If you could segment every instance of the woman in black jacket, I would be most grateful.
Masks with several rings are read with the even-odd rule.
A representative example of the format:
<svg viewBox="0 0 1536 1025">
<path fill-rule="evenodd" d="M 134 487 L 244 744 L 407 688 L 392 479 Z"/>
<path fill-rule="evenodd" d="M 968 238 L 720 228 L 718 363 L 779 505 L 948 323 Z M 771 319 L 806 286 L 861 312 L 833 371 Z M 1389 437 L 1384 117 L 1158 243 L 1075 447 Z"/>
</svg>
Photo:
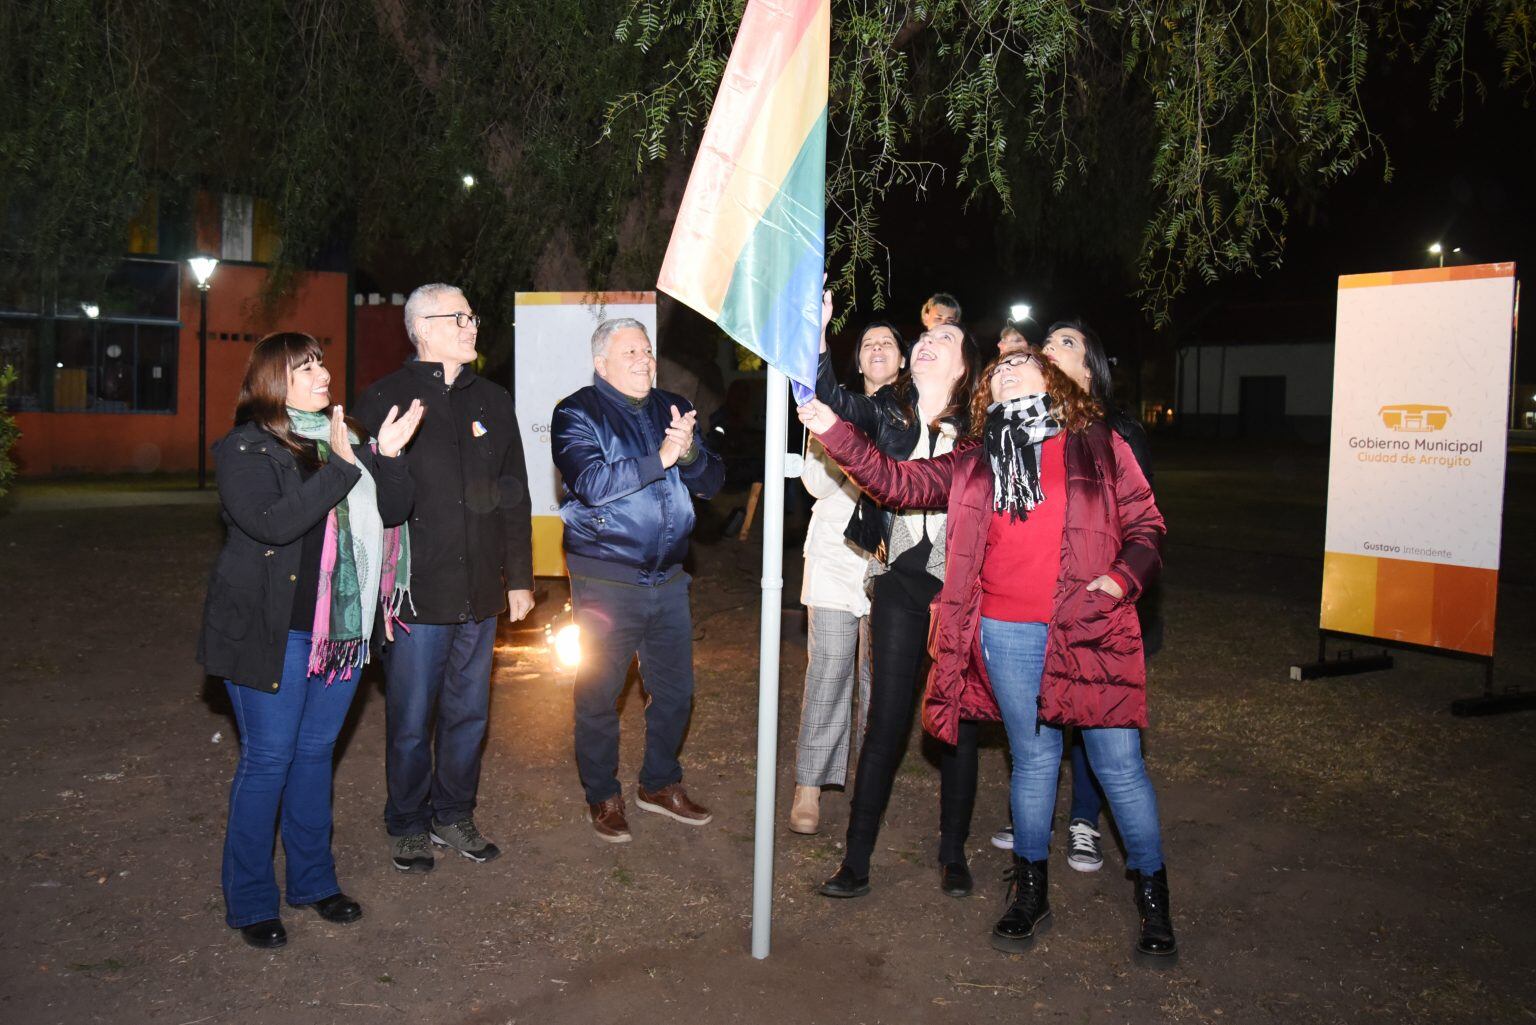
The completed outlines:
<svg viewBox="0 0 1536 1025">
<path fill-rule="evenodd" d="M 1105 412 L 1105 423 L 1126 442 L 1150 486 L 1154 483 L 1148 439 L 1140 423 L 1120 409 L 1115 400 L 1112 364 L 1096 331 L 1079 318 L 1052 323 L 1040 351 L 1085 390 Z M 1089 764 L 1080 731 L 1075 730 L 1070 749 L 1072 789 L 1068 836 L 1068 866 L 1080 872 L 1093 872 L 1102 867 L 1103 861 L 1099 821 L 1104 801 L 1103 791 Z M 1142 632 L 1145 656 L 1149 657 L 1161 648 L 1163 634 L 1159 593 L 1155 583 L 1142 594 L 1136 605 Z"/>
<path fill-rule="evenodd" d="M 372 452 L 336 405 L 327 416 L 329 376 L 318 341 L 305 334 L 284 331 L 257 342 L 242 384 L 234 430 L 215 446 L 218 488 L 228 536 L 210 576 L 198 657 L 210 675 L 224 678 L 239 730 L 242 750 L 232 782 L 222 871 L 227 923 L 254 947 L 277 948 L 285 943 L 273 863 L 273 833 L 279 812 L 286 859 L 286 899 L 292 906 L 313 906 L 328 922 L 347 923 L 361 918 L 361 907 L 340 891 L 331 850 L 332 753 L 374 633 L 375 614 L 382 612 L 386 633 L 399 602 L 408 597 L 408 538 L 384 525 L 403 523 L 412 506 L 412 483 L 399 454 L 423 415 L 421 404 L 389 412 Z"/>
<path fill-rule="evenodd" d="M 883 559 L 872 583 L 870 619 L 872 671 L 870 696 L 850 807 L 845 856 L 837 871 L 819 890 L 828 897 L 858 897 L 869 892 L 870 858 L 910 732 L 921 686 L 931 602 L 942 587 L 944 568 L 944 513 L 936 512 L 891 513 L 862 497 L 845 533 L 851 542 Z M 981 365 L 979 346 L 969 332 L 959 324 L 936 324 L 913 343 L 906 372 L 870 397 L 839 387 L 823 342 L 816 397 L 872 438 L 883 452 L 899 460 L 929 458 L 950 450 L 969 430 L 969 399 Z M 954 897 L 971 893 L 972 882 L 964 851 L 976 790 L 976 723 L 963 724 L 961 745 L 945 748 L 941 758 L 940 844 L 941 887 Z M 831 318 L 830 296 L 824 299 L 824 326 Z"/>
</svg>

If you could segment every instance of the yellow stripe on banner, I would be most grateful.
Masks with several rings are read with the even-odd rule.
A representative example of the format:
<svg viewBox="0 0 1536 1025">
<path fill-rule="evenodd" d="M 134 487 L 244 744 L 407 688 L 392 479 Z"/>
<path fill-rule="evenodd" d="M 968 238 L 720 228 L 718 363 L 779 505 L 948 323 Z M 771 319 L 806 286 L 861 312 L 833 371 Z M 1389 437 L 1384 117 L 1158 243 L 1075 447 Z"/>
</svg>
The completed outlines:
<svg viewBox="0 0 1536 1025">
<path fill-rule="evenodd" d="M 654 304 L 656 293 L 652 291 L 615 291 L 593 292 L 558 291 L 554 292 L 520 292 L 515 294 L 515 304 L 528 306 L 543 305 L 577 305 L 588 306 L 639 305 Z"/>
<path fill-rule="evenodd" d="M 1320 628 L 1365 636 L 1375 636 L 1378 568 L 1377 557 L 1325 551 L 1324 560 Z"/>
<path fill-rule="evenodd" d="M 544 577 L 565 577 L 567 573 L 563 552 L 563 522 L 559 516 L 532 516 L 532 553 L 533 575 Z"/>
<path fill-rule="evenodd" d="M 717 191 L 702 182 L 697 204 L 684 208 L 689 220 L 676 224 L 670 262 L 664 267 L 661 287 L 712 320 L 718 319 L 743 246 L 778 193 L 809 132 L 826 107 L 828 84 L 828 42 L 830 31 L 830 5 L 823 5 L 801 38 L 795 52 L 772 88 L 741 148 L 728 182 Z M 686 233 L 686 244 L 679 245 L 677 236 Z"/>
</svg>

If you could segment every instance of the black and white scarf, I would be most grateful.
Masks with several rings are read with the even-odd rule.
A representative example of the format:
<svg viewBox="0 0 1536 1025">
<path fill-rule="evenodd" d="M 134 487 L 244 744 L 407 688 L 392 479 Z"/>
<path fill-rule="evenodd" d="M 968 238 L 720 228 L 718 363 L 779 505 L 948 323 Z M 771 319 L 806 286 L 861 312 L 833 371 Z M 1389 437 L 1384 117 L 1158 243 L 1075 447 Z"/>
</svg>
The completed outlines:
<svg viewBox="0 0 1536 1025">
<path fill-rule="evenodd" d="M 988 407 L 984 438 L 985 450 L 993 473 L 994 507 L 997 512 L 1008 512 L 1015 521 L 1023 521 L 1032 509 L 1045 498 L 1040 486 L 1040 447 L 1045 440 L 1061 432 L 1062 424 L 1052 416 L 1047 393 L 1037 393 L 995 403 Z"/>
</svg>

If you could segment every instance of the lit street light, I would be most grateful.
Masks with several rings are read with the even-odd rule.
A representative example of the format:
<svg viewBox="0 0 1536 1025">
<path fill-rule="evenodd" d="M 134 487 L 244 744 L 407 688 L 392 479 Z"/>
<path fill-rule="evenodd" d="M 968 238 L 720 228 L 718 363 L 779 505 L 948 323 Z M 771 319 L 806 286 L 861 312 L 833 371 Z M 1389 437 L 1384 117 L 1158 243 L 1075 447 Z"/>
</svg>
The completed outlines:
<svg viewBox="0 0 1536 1025">
<path fill-rule="evenodd" d="M 196 256 L 188 261 L 198 289 L 200 302 L 199 343 L 198 445 L 198 488 L 206 487 L 206 380 L 207 356 L 207 298 L 212 276 L 219 260 L 208 256 Z"/>
<path fill-rule="evenodd" d="M 468 191 L 474 188 L 477 182 L 475 178 L 472 174 L 467 173 L 462 176 L 461 181 L 464 189 Z"/>
<path fill-rule="evenodd" d="M 1435 242 L 1428 248 L 1428 252 L 1438 258 L 1438 265 L 1443 269 L 1445 257 L 1445 250 L 1441 242 Z M 1462 249 L 1458 246 L 1451 250 L 1452 255 L 1461 253 Z"/>
<path fill-rule="evenodd" d="M 93 320 L 98 318 L 101 310 L 97 304 L 85 302 L 80 302 L 80 308 L 86 317 Z"/>
<path fill-rule="evenodd" d="M 1029 319 L 1031 312 L 1031 305 L 1024 303 L 1013 303 L 1010 308 L 1010 318 L 1013 323 L 1017 324 Z"/>
</svg>

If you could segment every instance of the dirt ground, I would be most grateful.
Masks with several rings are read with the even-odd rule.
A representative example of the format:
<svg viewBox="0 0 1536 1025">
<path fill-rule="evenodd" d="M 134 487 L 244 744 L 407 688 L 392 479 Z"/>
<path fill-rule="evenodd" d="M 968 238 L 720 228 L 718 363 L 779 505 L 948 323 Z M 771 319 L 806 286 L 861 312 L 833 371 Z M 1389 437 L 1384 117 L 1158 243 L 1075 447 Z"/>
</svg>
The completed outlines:
<svg viewBox="0 0 1536 1025">
<path fill-rule="evenodd" d="M 478 822 L 506 853 L 486 866 L 443 856 L 431 875 L 400 875 L 388 865 L 383 824 L 383 703 L 376 672 L 361 691 L 337 760 L 335 844 L 343 886 L 366 906 L 362 922 L 340 927 L 288 908 L 289 947 L 271 954 L 250 950 L 223 923 L 218 878 L 226 795 L 238 742 L 220 690 L 206 683 L 192 657 L 205 574 L 221 537 L 214 506 L 172 486 L 24 485 L 0 525 L 0 819 L 11 827 L 0 872 L 8 923 L 0 933 L 0 1020 L 17 1023 L 434 1022 L 488 1023 L 701 1022 L 954 1023 L 1033 1020 L 1079 1023 L 1483 1023 L 1536 1021 L 1531 872 L 1536 714 L 1455 719 L 1448 703 L 1482 688 L 1477 666 L 1422 654 L 1400 654 L 1394 671 L 1302 685 L 1288 681 L 1288 665 L 1315 657 L 1326 455 L 1316 450 L 1250 451 L 1160 443 L 1158 490 L 1171 527 L 1164 594 L 1168 647 L 1154 662 L 1148 758 L 1159 793 L 1182 958 L 1176 969 L 1148 972 L 1130 961 L 1135 915 L 1118 847 L 1093 876 L 1068 871 L 1058 843 L 1051 871 L 1055 928 L 1026 956 L 994 953 L 986 939 L 1001 904 L 1006 856 L 985 843 L 1004 815 L 1006 790 L 1000 732 L 985 749 L 971 856 L 978 894 L 958 901 L 939 892 L 935 852 L 937 772 L 930 750 L 913 740 L 876 854 L 870 897 L 833 903 L 814 891 L 839 862 L 846 796 L 827 792 L 822 835 L 802 838 L 784 830 L 805 654 L 801 619 L 785 614 L 772 957 L 748 957 L 756 716 L 758 544 L 713 539 L 734 498 L 720 499 L 696 546 L 697 704 L 684 756 L 690 790 L 717 813 L 703 830 L 633 812 L 634 843 L 612 848 L 592 836 L 571 760 L 571 689 L 550 670 L 537 635 L 504 633 L 498 655 Z M 1500 602 L 1498 684 L 1535 688 L 1536 452 L 1512 455 Z M 631 692 L 625 706 L 624 771 L 637 767 L 642 702 Z M 786 554 L 790 594 L 797 593 L 798 547 Z M 557 611 L 559 585 L 533 615 L 541 622 Z"/>
</svg>

